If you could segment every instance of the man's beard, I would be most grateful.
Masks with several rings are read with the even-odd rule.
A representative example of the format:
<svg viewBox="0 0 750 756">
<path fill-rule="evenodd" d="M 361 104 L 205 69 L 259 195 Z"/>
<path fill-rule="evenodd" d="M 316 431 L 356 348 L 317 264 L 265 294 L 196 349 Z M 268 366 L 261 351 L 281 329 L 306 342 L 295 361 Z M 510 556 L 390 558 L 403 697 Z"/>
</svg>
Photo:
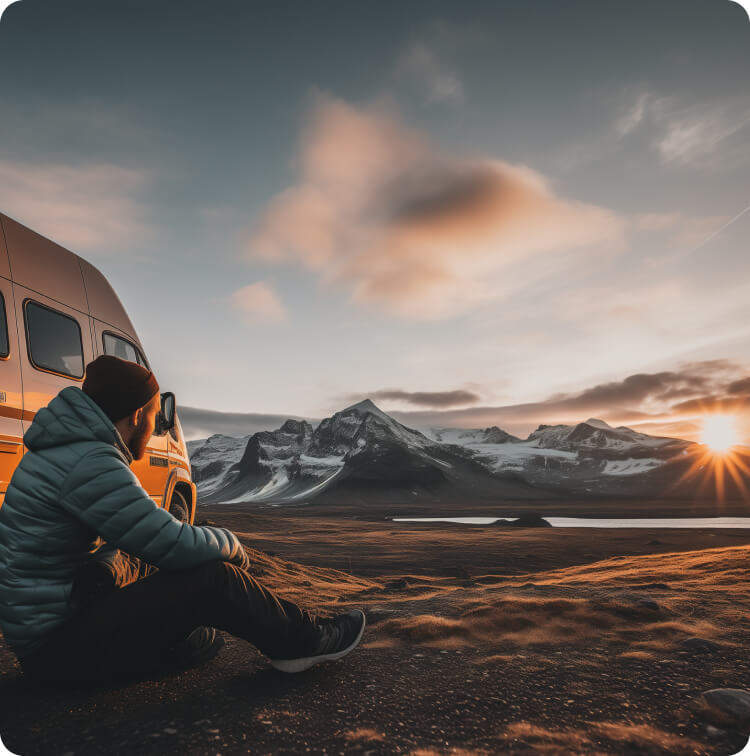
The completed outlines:
<svg viewBox="0 0 750 756">
<path fill-rule="evenodd" d="M 128 447 L 135 460 L 136 459 L 140 459 L 145 452 L 146 445 L 150 437 L 147 432 L 145 423 L 137 425 L 137 430 L 131 438 Z"/>
</svg>

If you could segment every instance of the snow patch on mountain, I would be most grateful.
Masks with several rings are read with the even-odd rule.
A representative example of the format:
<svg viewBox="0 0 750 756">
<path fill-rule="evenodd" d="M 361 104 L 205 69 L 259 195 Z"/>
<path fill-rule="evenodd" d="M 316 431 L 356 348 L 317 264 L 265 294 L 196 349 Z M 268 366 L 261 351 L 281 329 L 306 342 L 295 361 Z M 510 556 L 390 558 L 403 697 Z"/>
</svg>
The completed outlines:
<svg viewBox="0 0 750 756">
<path fill-rule="evenodd" d="M 425 435 L 432 440 L 439 443 L 464 445 L 486 443 L 506 443 L 520 441 L 520 439 L 495 426 L 482 429 L 433 428 L 426 430 Z"/>
<path fill-rule="evenodd" d="M 633 475 L 643 473 L 656 468 L 662 465 L 664 461 L 653 458 L 645 458 L 637 459 L 630 458 L 622 460 L 607 460 L 601 474 L 608 475 Z"/>
<path fill-rule="evenodd" d="M 524 442 L 509 444 L 473 444 L 469 447 L 477 456 L 481 460 L 487 463 L 493 472 L 498 472 L 511 470 L 522 471 L 530 461 L 539 459 L 543 460 L 552 459 L 574 462 L 577 457 L 577 452 L 546 448 L 540 448 Z"/>
</svg>

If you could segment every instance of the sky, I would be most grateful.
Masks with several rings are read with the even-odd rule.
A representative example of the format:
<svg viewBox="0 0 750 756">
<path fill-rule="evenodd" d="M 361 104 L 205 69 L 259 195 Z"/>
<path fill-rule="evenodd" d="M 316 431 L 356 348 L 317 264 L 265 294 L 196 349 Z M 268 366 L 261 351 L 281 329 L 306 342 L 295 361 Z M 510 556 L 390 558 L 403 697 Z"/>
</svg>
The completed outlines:
<svg viewBox="0 0 750 756">
<path fill-rule="evenodd" d="M 81 255 L 105 273 L 128 310 L 162 390 L 173 390 L 188 439 L 221 432 L 239 435 L 277 427 L 288 417 L 318 420 L 366 397 L 410 427 L 501 427 L 523 438 L 539 425 L 599 418 L 652 433 L 697 439 L 706 411 L 736 414 L 743 441 L 750 443 L 750 27 L 745 10 L 729 0 L 639 2 L 412 0 L 408 3 L 148 0 L 113 1 L 21 0 L 8 7 L 0 22 L 0 210 Z"/>
</svg>

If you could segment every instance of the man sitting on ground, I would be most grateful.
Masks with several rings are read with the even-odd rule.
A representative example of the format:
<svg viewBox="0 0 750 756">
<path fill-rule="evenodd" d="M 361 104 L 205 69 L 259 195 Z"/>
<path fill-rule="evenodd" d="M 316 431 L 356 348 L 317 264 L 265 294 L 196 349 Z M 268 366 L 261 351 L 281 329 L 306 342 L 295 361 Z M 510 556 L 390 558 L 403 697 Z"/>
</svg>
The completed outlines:
<svg viewBox="0 0 750 756">
<path fill-rule="evenodd" d="M 214 628 L 222 629 L 255 645 L 276 669 L 297 673 L 319 662 L 342 657 L 359 644 L 366 623 L 359 609 L 333 618 L 321 618 L 274 594 L 250 576 L 248 557 L 237 537 L 228 529 L 182 523 L 152 501 L 128 465 L 143 456 L 161 410 L 159 388 L 153 373 L 136 363 L 102 355 L 87 366 L 83 386 L 66 386 L 46 407 L 39 410 L 23 438 L 27 450 L 11 478 L 0 513 L 0 627 L 26 675 L 52 680 L 100 680 L 135 672 L 191 667 L 216 656 L 223 643 Z"/>
</svg>

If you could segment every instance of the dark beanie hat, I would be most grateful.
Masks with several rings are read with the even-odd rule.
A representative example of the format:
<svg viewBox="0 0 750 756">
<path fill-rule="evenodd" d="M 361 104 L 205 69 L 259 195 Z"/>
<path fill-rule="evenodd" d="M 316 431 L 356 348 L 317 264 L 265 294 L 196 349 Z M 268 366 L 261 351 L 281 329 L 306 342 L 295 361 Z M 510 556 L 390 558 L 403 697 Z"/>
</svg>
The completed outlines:
<svg viewBox="0 0 750 756">
<path fill-rule="evenodd" d="M 81 389 L 95 401 L 113 422 L 120 420 L 148 403 L 159 390 L 159 386 L 153 373 L 139 364 L 110 355 L 101 355 L 86 366 L 86 376 Z"/>
</svg>

